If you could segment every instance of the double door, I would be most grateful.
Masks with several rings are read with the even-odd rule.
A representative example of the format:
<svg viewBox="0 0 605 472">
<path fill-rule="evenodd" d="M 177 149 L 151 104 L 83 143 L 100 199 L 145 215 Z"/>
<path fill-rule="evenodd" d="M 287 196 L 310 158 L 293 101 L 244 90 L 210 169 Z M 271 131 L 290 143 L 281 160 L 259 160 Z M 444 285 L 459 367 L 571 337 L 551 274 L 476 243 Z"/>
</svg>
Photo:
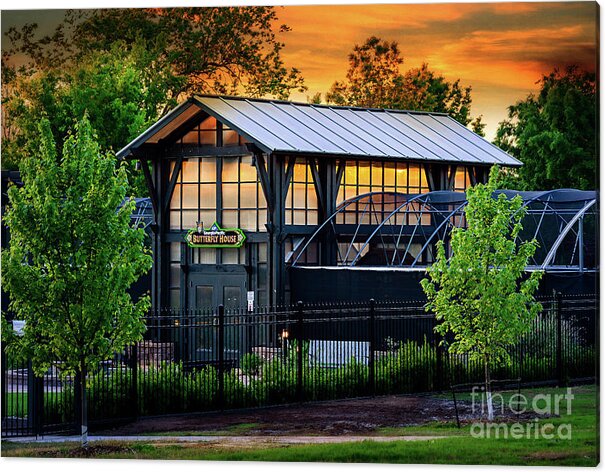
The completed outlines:
<svg viewBox="0 0 605 472">
<path fill-rule="evenodd" d="M 247 274 L 244 267 L 231 267 L 227 269 L 212 266 L 189 272 L 188 291 L 188 307 L 194 315 L 189 324 L 184 341 L 183 350 L 184 360 L 202 365 L 214 365 L 218 363 L 220 342 L 219 338 L 222 333 L 223 353 L 223 358 L 226 365 L 237 365 L 242 355 L 248 352 L 250 341 L 245 323 L 247 316 L 245 310 L 246 306 Z M 219 324 L 218 313 L 218 307 L 221 303 L 225 308 L 223 323 Z"/>
<path fill-rule="evenodd" d="M 246 290 L 247 274 L 243 266 L 241 270 L 233 269 L 228 272 L 221 271 L 214 268 L 205 269 L 200 272 L 190 272 L 189 279 L 189 283 L 188 308 L 195 310 L 200 310 L 215 309 L 222 304 L 227 311 L 246 307 Z"/>
</svg>

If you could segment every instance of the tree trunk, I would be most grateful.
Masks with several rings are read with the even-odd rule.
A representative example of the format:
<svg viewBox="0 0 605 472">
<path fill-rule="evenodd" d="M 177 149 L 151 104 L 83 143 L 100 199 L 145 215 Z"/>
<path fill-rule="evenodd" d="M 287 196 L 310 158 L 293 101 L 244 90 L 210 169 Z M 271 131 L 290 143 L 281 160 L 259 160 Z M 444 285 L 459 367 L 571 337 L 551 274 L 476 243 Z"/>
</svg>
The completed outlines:
<svg viewBox="0 0 605 472">
<path fill-rule="evenodd" d="M 80 369 L 80 399 L 81 421 L 81 448 L 88 448 L 88 429 L 87 406 L 87 394 L 86 381 L 87 377 L 86 366 L 84 362 L 81 362 Z"/>
<path fill-rule="evenodd" d="M 492 398 L 491 383 L 489 363 L 489 359 L 487 355 L 484 358 L 485 380 L 486 401 L 487 407 L 488 421 L 493 421 L 494 417 L 493 405 Z"/>
</svg>

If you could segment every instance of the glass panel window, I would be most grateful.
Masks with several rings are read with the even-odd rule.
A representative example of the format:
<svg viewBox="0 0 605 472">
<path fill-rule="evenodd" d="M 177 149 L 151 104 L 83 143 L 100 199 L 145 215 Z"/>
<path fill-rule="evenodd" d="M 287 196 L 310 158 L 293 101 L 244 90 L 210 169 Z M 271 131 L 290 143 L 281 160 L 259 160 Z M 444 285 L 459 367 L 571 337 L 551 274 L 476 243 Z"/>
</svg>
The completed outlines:
<svg viewBox="0 0 605 472">
<path fill-rule="evenodd" d="M 242 230 L 266 232 L 267 204 L 257 174 L 256 168 L 252 165 L 252 156 L 248 155 L 240 157 L 222 157 L 222 188 L 220 188 L 224 213 L 217 218 L 217 158 L 191 158 L 183 161 L 183 165 L 170 202 L 170 230 L 187 230 L 193 227 L 198 220 L 204 222 L 205 227 L 209 227 L 213 222 L 218 221 L 224 226 L 239 227 L 242 218 Z M 245 212 L 240 219 L 239 212 Z M 176 163 L 171 162 L 172 170 Z"/>
<path fill-rule="evenodd" d="M 259 243 L 258 246 L 258 258 L 259 262 L 267 262 L 268 258 L 268 247 L 267 243 Z"/>
<path fill-rule="evenodd" d="M 197 248 L 192 250 L 193 256 L 193 264 L 216 264 L 216 248 Z"/>
<path fill-rule="evenodd" d="M 359 186 L 358 189 L 358 195 L 362 195 L 370 192 L 370 187 L 368 186 Z"/>
<path fill-rule="evenodd" d="M 217 178 L 216 171 L 216 158 L 202 158 L 201 161 L 202 161 L 201 172 L 200 178 L 201 182 L 211 182 L 215 183 Z"/>
<path fill-rule="evenodd" d="M 306 208 L 306 190 L 307 186 L 303 183 L 295 183 L 293 187 L 294 193 L 294 199 L 293 204 L 294 208 Z"/>
<path fill-rule="evenodd" d="M 380 186 L 383 184 L 383 174 L 382 176 L 383 170 L 382 165 L 381 163 L 373 162 L 372 165 L 372 173 L 371 177 L 372 185 L 373 187 Z"/>
<path fill-rule="evenodd" d="M 222 187 L 223 197 L 223 225 L 229 225 L 250 231 L 265 231 L 266 213 L 267 206 L 257 174 L 257 170 L 252 164 L 252 156 L 246 156 L 223 159 Z M 262 221 L 257 224 L 257 219 Z"/>
<path fill-rule="evenodd" d="M 171 263 L 170 266 L 170 287 L 179 287 L 180 285 L 180 281 L 181 269 L 180 264 L 176 263 Z"/>
<path fill-rule="evenodd" d="M 403 193 L 408 193 L 408 173 L 407 164 L 398 163 L 396 166 L 396 183 L 397 191 Z"/>
<path fill-rule="evenodd" d="M 353 161 L 351 162 L 347 162 L 346 165 L 344 178 L 345 182 L 343 183 L 350 185 L 356 185 L 357 183 L 357 163 Z"/>
<path fill-rule="evenodd" d="M 240 182 L 257 182 L 258 178 L 256 167 L 252 164 L 252 156 L 241 156 L 240 177 Z"/>
<path fill-rule="evenodd" d="M 266 231 L 267 215 L 267 210 L 265 209 L 259 209 L 258 216 L 258 231 L 264 232 Z"/>
<path fill-rule="evenodd" d="M 186 144 L 199 144 L 199 132 L 198 128 L 195 129 L 189 132 L 182 138 L 182 142 Z"/>
<path fill-rule="evenodd" d="M 238 158 L 234 158 L 228 157 L 230 158 L 223 158 L 223 163 L 222 178 L 223 182 L 238 182 L 239 178 L 238 175 L 239 167 Z"/>
<path fill-rule="evenodd" d="M 234 228 L 238 226 L 238 221 L 237 215 L 238 217 L 238 211 L 236 210 L 223 210 L 222 215 L 222 226 L 226 228 Z"/>
<path fill-rule="evenodd" d="M 216 130 L 217 128 L 217 120 L 213 117 L 209 116 L 211 117 L 206 118 L 200 125 L 201 130 Z"/>
<path fill-rule="evenodd" d="M 422 167 L 420 173 L 421 179 L 421 183 L 422 193 L 428 192 L 429 190 L 429 185 L 428 183 L 426 171 Z"/>
<path fill-rule="evenodd" d="M 182 210 L 182 229 L 189 229 L 195 227 L 198 220 L 198 210 Z"/>
<path fill-rule="evenodd" d="M 358 184 L 361 185 L 370 185 L 370 167 L 368 162 L 361 162 L 359 163 L 358 172 Z"/>
<path fill-rule="evenodd" d="M 381 192 L 396 192 L 404 194 L 415 194 L 429 191 L 427 179 L 423 167 L 418 164 L 385 162 L 347 161 L 345 171 L 339 189 L 337 204 L 354 197 L 370 192 L 374 193 Z"/>
<path fill-rule="evenodd" d="M 210 131 L 201 131 L 200 134 L 200 145 L 206 145 L 215 146 L 217 145 L 216 138 L 216 132 L 217 131 L 214 130 Z"/>
<path fill-rule="evenodd" d="M 420 186 L 420 166 L 415 164 L 410 164 L 409 167 L 409 186 L 415 188 L 419 188 Z"/>
<path fill-rule="evenodd" d="M 198 184 L 182 184 L 182 208 L 193 208 L 197 209 L 199 207 L 198 196 Z"/>
<path fill-rule="evenodd" d="M 170 204 L 170 208 L 173 209 L 177 209 L 181 208 L 181 187 L 178 183 L 175 187 L 171 200 Z"/>
<path fill-rule="evenodd" d="M 199 213 L 199 219 L 203 224 L 204 227 L 207 228 L 211 226 L 216 220 L 216 212 L 213 208 L 213 210 L 201 210 Z"/>
<path fill-rule="evenodd" d="M 240 197 L 241 207 L 250 208 L 256 208 L 257 192 L 257 187 L 256 183 L 240 183 Z"/>
<path fill-rule="evenodd" d="M 396 165 L 393 163 L 385 163 L 384 166 L 384 185 L 387 186 L 391 187 L 395 187 L 396 183 Z"/>
<path fill-rule="evenodd" d="M 170 261 L 173 262 L 179 262 L 180 264 L 181 247 L 181 243 L 177 242 L 174 242 L 170 244 Z"/>
<path fill-rule="evenodd" d="M 297 160 L 297 161 L 294 166 L 293 179 L 294 182 L 306 182 L 307 176 L 307 167 L 304 163 Z"/>
<path fill-rule="evenodd" d="M 316 210 L 308 210 L 307 213 L 307 225 L 316 225 L 319 223 L 318 218 L 318 211 Z"/>
<path fill-rule="evenodd" d="M 222 189 L 223 191 L 223 208 L 238 208 L 238 183 L 231 184 L 233 183 L 223 183 Z"/>
<path fill-rule="evenodd" d="M 236 248 L 224 248 L 222 251 L 222 262 L 225 264 L 237 264 L 238 262 L 238 252 Z"/>
<path fill-rule="evenodd" d="M 181 214 L 180 210 L 176 211 L 171 211 L 170 214 L 170 224 L 169 226 L 171 230 L 177 230 L 181 229 Z"/>
<path fill-rule="evenodd" d="M 294 165 L 294 170 L 286 199 L 285 212 L 285 216 L 286 224 L 302 225 L 311 224 L 316 224 L 316 217 L 310 219 L 306 216 L 308 212 L 313 212 L 317 213 L 318 204 L 316 192 L 310 168 L 308 162 L 304 159 L 297 159 Z M 315 223 L 310 223 L 311 219 Z"/>
<path fill-rule="evenodd" d="M 240 217 L 239 228 L 246 230 L 252 230 L 252 231 L 256 230 L 257 225 L 256 221 L 257 211 L 253 210 L 240 210 L 239 215 L 240 213 Z"/>
<path fill-rule="evenodd" d="M 294 213 L 294 217 L 293 224 L 296 225 L 305 225 L 306 221 L 305 222 L 306 212 L 303 210 L 295 210 Z"/>
<path fill-rule="evenodd" d="M 201 184 L 200 187 L 200 207 L 205 208 L 214 208 L 216 205 L 216 186 L 211 184 Z"/>
<path fill-rule="evenodd" d="M 459 191 L 464 191 L 471 186 L 470 183 L 470 177 L 468 171 L 466 167 L 457 167 L 456 172 L 455 179 L 454 190 Z"/>
<path fill-rule="evenodd" d="M 236 131 L 228 129 L 224 130 L 223 131 L 223 146 L 235 146 L 239 145 L 239 137 Z"/>
<path fill-rule="evenodd" d="M 185 160 L 182 162 L 182 166 L 181 177 L 183 182 L 197 183 L 199 179 L 199 174 L 198 176 L 199 168 L 199 158 Z"/>
</svg>

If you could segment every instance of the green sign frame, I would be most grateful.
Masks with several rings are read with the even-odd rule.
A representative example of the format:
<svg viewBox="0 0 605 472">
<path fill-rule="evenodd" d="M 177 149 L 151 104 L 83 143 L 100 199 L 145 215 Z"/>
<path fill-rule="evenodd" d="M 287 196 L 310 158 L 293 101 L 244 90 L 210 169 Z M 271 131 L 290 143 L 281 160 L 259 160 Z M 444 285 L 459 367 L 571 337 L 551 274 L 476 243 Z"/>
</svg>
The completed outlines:
<svg viewBox="0 0 605 472">
<path fill-rule="evenodd" d="M 242 247 L 247 237 L 242 230 L 238 228 L 221 228 L 217 222 L 213 223 L 210 228 L 203 228 L 203 223 L 198 222 L 196 227 L 189 230 L 186 235 L 185 239 L 189 247 L 196 248 L 238 248 Z"/>
</svg>

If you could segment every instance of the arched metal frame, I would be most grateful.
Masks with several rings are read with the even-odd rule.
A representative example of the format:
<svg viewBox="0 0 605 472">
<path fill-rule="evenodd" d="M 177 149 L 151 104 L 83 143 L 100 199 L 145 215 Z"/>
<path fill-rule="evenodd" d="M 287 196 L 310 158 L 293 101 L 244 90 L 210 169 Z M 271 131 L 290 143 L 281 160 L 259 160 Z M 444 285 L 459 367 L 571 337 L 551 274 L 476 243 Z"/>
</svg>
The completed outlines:
<svg viewBox="0 0 605 472">
<path fill-rule="evenodd" d="M 455 227 L 464 227 L 466 200 L 464 193 L 445 191 L 435 191 L 417 195 L 377 192 L 360 195 L 341 203 L 335 212 L 327 218 L 305 242 L 294 258 L 293 266 L 300 266 L 303 255 L 311 243 L 333 244 L 336 248 L 336 260 L 320 261 L 320 265 L 425 267 L 433 261 L 434 247 L 438 240 L 444 240 L 447 250 L 451 231 Z M 523 208 L 526 213 L 522 222 L 524 229 L 518 237 L 517 242 L 533 239 L 538 240 L 539 248 L 527 269 L 584 271 L 598 269 L 598 258 L 596 252 L 598 226 L 597 197 L 596 192 L 566 189 L 536 192 L 496 191 L 494 197 L 503 193 L 510 199 L 519 194 L 523 200 Z"/>
</svg>

